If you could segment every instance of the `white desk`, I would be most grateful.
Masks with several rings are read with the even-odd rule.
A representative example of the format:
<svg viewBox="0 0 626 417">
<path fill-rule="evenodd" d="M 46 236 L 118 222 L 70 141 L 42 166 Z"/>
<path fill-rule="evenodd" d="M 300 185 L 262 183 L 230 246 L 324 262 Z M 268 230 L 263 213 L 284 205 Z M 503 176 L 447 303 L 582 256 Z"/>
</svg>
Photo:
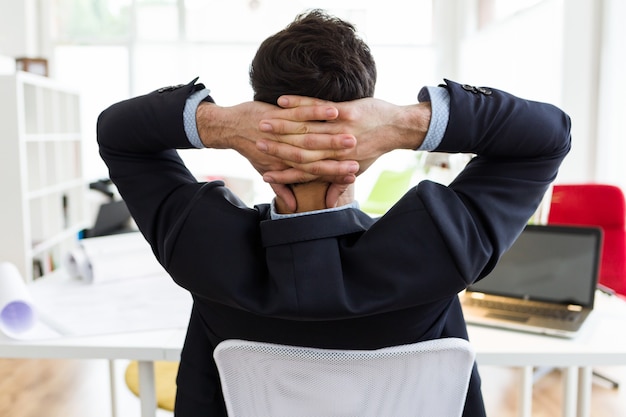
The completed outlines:
<svg viewBox="0 0 626 417">
<path fill-rule="evenodd" d="M 108 359 L 111 377 L 112 416 L 116 415 L 115 381 L 113 361 L 117 359 L 138 360 L 139 366 L 141 417 L 154 417 L 156 412 L 156 401 L 153 362 L 160 360 L 179 361 L 191 305 L 191 298 L 187 292 L 172 282 L 171 278 L 164 274 L 97 284 L 88 284 L 68 278 L 61 273 L 44 280 L 34 282 L 28 288 L 34 300 L 34 304 L 39 310 L 40 319 L 35 328 L 22 336 L 29 340 L 12 340 L 0 332 L 0 357 L 7 358 L 94 359 Z"/>
<path fill-rule="evenodd" d="M 117 359 L 137 360 L 139 365 L 139 384 L 141 404 L 141 417 L 154 417 L 156 413 L 156 400 L 153 363 L 160 360 L 175 361 L 179 360 L 185 333 L 183 329 L 166 330 L 130 333 L 112 335 L 76 337 L 23 342 L 0 338 L 0 357 L 6 358 L 87 359 L 109 359 L 112 409 L 112 415 L 116 417 L 116 408 L 114 368 L 113 361 Z"/>
<path fill-rule="evenodd" d="M 479 366 L 491 365 L 522 368 L 521 394 L 523 399 L 519 416 L 530 417 L 532 389 L 532 370 L 534 366 L 547 366 L 565 368 L 567 377 L 564 386 L 564 395 L 563 417 L 586 417 L 590 415 L 591 366 L 626 365 L 626 335 L 623 330 L 626 323 L 626 303 L 617 298 L 599 294 L 595 311 L 577 338 L 572 340 L 479 327 L 470 326 L 470 339 L 476 351 Z M 184 323 L 180 323 L 180 327 L 175 329 L 63 338 L 31 341 L 16 341 L 0 336 L 0 358 L 53 358 L 86 359 L 126 359 L 139 361 L 140 390 L 142 417 L 154 417 L 156 408 L 153 361 L 159 360 L 178 360 L 184 338 Z"/>
<path fill-rule="evenodd" d="M 520 391 L 521 397 L 520 417 L 530 417 L 532 404 L 533 367 L 548 367 L 563 368 L 565 372 L 563 405 L 562 409 L 564 417 L 588 417 L 590 413 L 590 406 L 592 366 L 611 366 L 626 365 L 626 302 L 618 298 L 598 292 L 596 299 L 596 308 L 577 337 L 571 340 L 475 326 L 469 326 L 470 340 L 477 353 L 477 362 L 479 367 L 488 365 L 518 367 L 522 370 Z"/>
</svg>

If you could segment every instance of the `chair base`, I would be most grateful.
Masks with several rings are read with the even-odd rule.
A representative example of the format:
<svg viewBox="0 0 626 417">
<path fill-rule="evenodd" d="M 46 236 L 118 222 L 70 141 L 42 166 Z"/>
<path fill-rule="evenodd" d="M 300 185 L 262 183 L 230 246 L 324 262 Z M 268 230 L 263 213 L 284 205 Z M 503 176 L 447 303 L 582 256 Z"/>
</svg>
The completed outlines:
<svg viewBox="0 0 626 417">
<path fill-rule="evenodd" d="M 611 378 L 597 371 L 592 371 L 592 375 L 597 379 L 598 379 L 604 383 L 609 385 L 611 389 L 618 389 L 620 384 L 618 381 Z M 555 370 L 555 368 L 549 367 L 536 367 L 533 373 L 533 384 L 544 377 L 546 375 L 550 373 Z"/>
<path fill-rule="evenodd" d="M 612 389 L 618 389 L 620 384 L 619 383 L 619 382 L 607 376 L 596 371 L 593 371 L 592 374 L 595 378 L 599 379 L 604 382 L 609 384 Z"/>
</svg>

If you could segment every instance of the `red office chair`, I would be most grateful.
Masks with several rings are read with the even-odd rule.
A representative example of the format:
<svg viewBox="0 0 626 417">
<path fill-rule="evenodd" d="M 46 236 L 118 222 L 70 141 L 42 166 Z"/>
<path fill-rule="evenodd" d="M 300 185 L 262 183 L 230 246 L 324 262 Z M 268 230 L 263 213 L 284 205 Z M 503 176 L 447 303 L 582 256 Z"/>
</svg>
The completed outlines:
<svg viewBox="0 0 626 417">
<path fill-rule="evenodd" d="M 560 224 L 600 226 L 603 230 L 603 245 L 599 277 L 600 284 L 611 289 L 621 296 L 626 298 L 626 204 L 624 194 L 620 188 L 612 185 L 602 184 L 566 184 L 568 185 L 554 185 L 548 220 L 548 224 Z"/>
<path fill-rule="evenodd" d="M 549 224 L 583 225 L 588 226 L 600 226 L 603 230 L 603 240 L 599 276 L 599 284 L 609 288 L 619 296 L 626 299 L 626 204 L 624 194 L 620 188 L 612 185 L 587 183 L 588 184 L 572 184 L 554 185 L 548 219 Z M 608 382 L 615 388 L 619 386 L 618 382 L 604 375 L 593 371 L 594 375 Z"/>
</svg>

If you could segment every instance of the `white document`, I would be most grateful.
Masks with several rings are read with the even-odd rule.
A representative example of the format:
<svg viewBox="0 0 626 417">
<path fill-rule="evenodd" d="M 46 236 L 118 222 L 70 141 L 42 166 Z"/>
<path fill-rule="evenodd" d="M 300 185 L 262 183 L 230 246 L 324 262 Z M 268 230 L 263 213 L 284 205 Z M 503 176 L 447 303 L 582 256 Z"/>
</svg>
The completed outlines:
<svg viewBox="0 0 626 417">
<path fill-rule="evenodd" d="M 70 336 L 85 336 L 166 329 L 179 329 L 187 326 L 191 309 L 192 299 L 188 291 L 178 286 L 159 264 L 160 272 L 149 275 L 132 276 L 133 265 L 129 263 L 126 276 L 94 284 L 72 277 L 60 270 L 45 278 L 26 284 L 13 264 L 3 262 L 0 266 L 0 337 L 22 340 L 40 340 Z"/>
<path fill-rule="evenodd" d="M 156 275 L 122 279 L 98 284 L 91 284 L 75 279 L 62 279 L 45 282 L 36 282 L 28 287 L 38 310 L 40 321 L 64 336 L 82 336 L 164 329 L 185 328 L 188 322 L 192 303 L 190 294 L 184 289 L 175 284 L 171 277 L 163 272 Z"/>
</svg>

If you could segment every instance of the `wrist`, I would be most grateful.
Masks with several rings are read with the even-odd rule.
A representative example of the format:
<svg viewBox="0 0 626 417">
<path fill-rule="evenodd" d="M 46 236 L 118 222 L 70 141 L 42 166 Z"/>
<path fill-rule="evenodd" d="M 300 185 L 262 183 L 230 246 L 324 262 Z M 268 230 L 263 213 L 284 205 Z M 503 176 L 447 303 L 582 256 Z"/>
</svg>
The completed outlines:
<svg viewBox="0 0 626 417">
<path fill-rule="evenodd" d="M 230 148 L 230 143 L 232 139 L 233 125 L 229 119 L 229 115 L 225 108 L 207 102 L 203 102 L 198 105 L 196 112 L 196 123 L 201 142 L 207 148 L 223 149 Z"/>
<path fill-rule="evenodd" d="M 431 107 L 430 102 L 423 102 L 412 105 L 404 106 L 400 115 L 399 119 L 396 124 L 400 141 L 399 148 L 414 150 L 419 148 L 422 144 L 428 132 L 431 118 Z"/>
</svg>

